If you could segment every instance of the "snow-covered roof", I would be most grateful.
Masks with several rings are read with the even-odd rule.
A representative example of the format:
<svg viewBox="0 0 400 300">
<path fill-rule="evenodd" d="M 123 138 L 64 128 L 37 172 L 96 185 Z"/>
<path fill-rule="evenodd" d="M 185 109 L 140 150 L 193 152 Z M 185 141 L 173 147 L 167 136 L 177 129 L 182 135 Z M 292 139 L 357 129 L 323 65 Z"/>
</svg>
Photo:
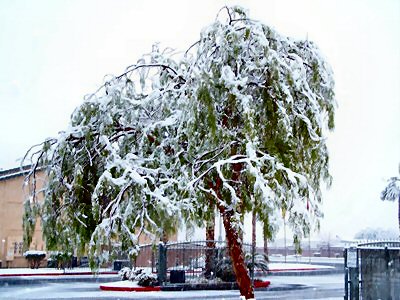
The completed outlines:
<svg viewBox="0 0 400 300">
<path fill-rule="evenodd" d="M 26 166 L 19 167 L 6 170 L 1 170 L 0 173 L 0 181 L 6 180 L 9 179 L 16 177 L 22 176 L 26 175 L 29 171 L 31 167 L 30 165 L 26 165 Z"/>
<path fill-rule="evenodd" d="M 24 251 L 24 256 L 33 255 L 46 255 L 46 252 L 45 251 L 33 250 L 29 250 L 25 252 Z"/>
</svg>

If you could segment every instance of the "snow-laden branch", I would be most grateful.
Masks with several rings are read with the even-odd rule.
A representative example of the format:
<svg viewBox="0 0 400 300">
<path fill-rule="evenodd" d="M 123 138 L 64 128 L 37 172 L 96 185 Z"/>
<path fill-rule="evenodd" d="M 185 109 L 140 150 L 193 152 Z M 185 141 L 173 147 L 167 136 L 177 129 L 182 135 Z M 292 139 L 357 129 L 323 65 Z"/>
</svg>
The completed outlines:
<svg viewBox="0 0 400 300">
<path fill-rule="evenodd" d="M 84 102 L 73 112 L 69 127 L 55 138 L 31 149 L 26 157 L 32 160 L 33 170 L 28 176 L 31 181 L 31 199 L 35 199 L 37 169 L 44 168 L 48 178 L 43 204 L 26 202 L 26 219 L 24 224 L 29 236 L 36 216 L 41 214 L 47 240 L 54 249 L 65 244 L 80 248 L 89 242 L 91 258 L 105 250 L 107 258 L 114 245 L 124 243 L 135 255 L 140 235 L 145 234 L 155 238 L 163 233 L 173 232 L 183 216 L 197 220 L 207 211 L 213 211 L 216 203 L 220 212 L 229 217 L 235 230 L 240 228 L 243 214 L 254 209 L 265 220 L 280 215 L 283 209 L 297 237 L 309 231 L 314 221 L 320 217 L 319 205 L 321 200 L 320 182 L 330 179 L 325 133 L 334 127 L 335 102 L 334 98 L 332 72 L 315 45 L 307 41 L 296 41 L 281 35 L 271 28 L 247 17 L 244 9 L 224 7 L 215 21 L 201 32 L 200 39 L 192 45 L 182 57 L 173 56 L 170 51 L 160 51 L 157 46 L 118 76 L 109 77 L 99 90 L 85 98 Z"/>
</svg>

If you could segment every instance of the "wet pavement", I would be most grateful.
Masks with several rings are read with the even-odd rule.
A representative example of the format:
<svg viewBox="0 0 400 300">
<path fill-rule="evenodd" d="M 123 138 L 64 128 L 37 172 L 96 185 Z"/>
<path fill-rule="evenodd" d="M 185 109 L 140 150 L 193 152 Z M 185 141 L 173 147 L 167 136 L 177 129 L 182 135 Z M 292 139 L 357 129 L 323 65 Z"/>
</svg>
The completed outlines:
<svg viewBox="0 0 400 300">
<path fill-rule="evenodd" d="M 4 285 L 0 287 L 0 299 L 24 299 L 28 300 L 47 299 L 144 299 L 185 299 L 190 298 L 190 300 L 211 299 L 239 299 L 239 292 L 236 290 L 220 291 L 216 290 L 206 291 L 186 291 L 164 292 L 120 292 L 100 291 L 98 282 L 86 282 L 69 280 L 68 282 L 59 282 L 59 281 L 10 285 Z M 343 279 L 343 274 L 332 274 L 328 275 L 308 276 L 270 276 L 266 278 L 271 281 L 270 289 L 265 290 L 260 290 L 256 291 L 256 299 L 343 299 L 344 289 Z"/>
</svg>

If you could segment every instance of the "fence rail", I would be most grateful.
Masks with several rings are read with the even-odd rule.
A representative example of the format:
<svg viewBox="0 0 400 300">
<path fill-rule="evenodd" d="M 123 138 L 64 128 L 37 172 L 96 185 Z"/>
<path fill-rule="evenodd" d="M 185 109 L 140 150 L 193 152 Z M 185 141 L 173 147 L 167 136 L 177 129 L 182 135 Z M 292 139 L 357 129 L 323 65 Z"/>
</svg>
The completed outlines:
<svg viewBox="0 0 400 300">
<path fill-rule="evenodd" d="M 359 248 L 362 247 L 381 248 L 386 248 L 384 247 L 391 248 L 399 248 L 400 246 L 400 241 L 394 240 L 383 240 L 381 241 L 370 241 L 362 243 L 359 243 L 357 247 Z"/>
</svg>

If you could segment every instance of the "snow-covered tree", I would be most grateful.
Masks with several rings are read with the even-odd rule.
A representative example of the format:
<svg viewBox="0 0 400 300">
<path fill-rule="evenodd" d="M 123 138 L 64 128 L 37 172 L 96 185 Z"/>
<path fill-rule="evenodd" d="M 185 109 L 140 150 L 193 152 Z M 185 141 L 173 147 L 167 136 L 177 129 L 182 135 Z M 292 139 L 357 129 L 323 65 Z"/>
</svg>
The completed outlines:
<svg viewBox="0 0 400 300">
<path fill-rule="evenodd" d="M 374 240 L 391 239 L 395 239 L 399 236 L 396 230 L 392 230 L 380 228 L 369 228 L 369 227 L 363 229 L 356 233 L 354 237 L 355 239 L 364 240 Z"/>
<path fill-rule="evenodd" d="M 179 98 L 176 92 L 184 81 L 177 75 L 175 69 L 179 67 L 156 48 L 150 54 L 145 56 L 135 65 L 128 67 L 125 73 L 106 82 L 101 91 L 89 96 L 72 114 L 69 128 L 55 139 L 45 141 L 40 151 L 33 154 L 35 160 L 30 177 L 34 177 L 39 165 L 45 168 L 48 180 L 43 204 L 40 211 L 32 209 L 36 207 L 35 197 L 31 197 L 26 203 L 26 211 L 37 212 L 42 216 L 42 227 L 47 246 L 50 250 L 57 250 L 67 245 L 84 250 L 89 246 L 89 253 L 93 263 L 95 258 L 100 263 L 107 259 L 113 243 L 120 245 L 134 256 L 138 249 L 138 239 L 141 234 L 159 235 L 175 230 L 181 214 L 185 211 L 185 200 L 174 194 L 181 189 L 173 171 L 179 160 L 174 149 L 176 125 L 179 114 L 175 104 Z M 28 213 L 24 223 L 29 229 L 31 219 Z M 31 230 L 26 230 L 28 243 L 31 235 Z M 37 192 L 33 188 L 33 195 Z"/>
<path fill-rule="evenodd" d="M 398 214 L 399 232 L 400 234 L 400 177 L 391 177 L 388 181 L 387 185 L 386 186 L 383 191 L 382 191 L 380 196 L 381 200 L 394 201 L 398 201 Z M 400 163 L 399 165 L 399 175 L 400 173 Z"/>
<path fill-rule="evenodd" d="M 309 41 L 296 41 L 281 35 L 271 28 L 249 18 L 242 8 L 225 8 L 221 10 L 216 21 L 201 32 L 200 39 L 179 58 L 174 58 L 169 52 L 161 52 L 156 48 L 120 76 L 111 78 L 100 91 L 88 97 L 72 114 L 70 127 L 55 139 L 45 141 L 42 148 L 33 154 L 32 180 L 38 167 L 45 168 L 48 178 L 44 204 L 38 208 L 33 185 L 33 195 L 26 203 L 25 228 L 29 228 L 34 212 L 41 215 L 47 244 L 53 248 L 62 247 L 59 236 L 72 245 L 83 248 L 88 244 L 90 257 L 107 258 L 114 245 L 121 245 L 135 256 L 139 235 L 143 233 L 160 235 L 175 229 L 179 220 L 196 221 L 213 220 L 216 208 L 222 216 L 231 257 L 241 295 L 248 299 L 254 296 L 242 249 L 242 227 L 244 214 L 254 211 L 265 224 L 265 229 L 274 228 L 267 223 L 284 212 L 293 231 L 295 244 L 319 224 L 322 180 L 329 185 L 331 180 L 328 170 L 328 153 L 325 140 L 325 131 L 333 129 L 335 105 L 332 72 L 315 45 Z M 30 230 L 26 230 L 28 242 Z"/>
<path fill-rule="evenodd" d="M 243 215 L 254 207 L 261 213 L 268 210 L 286 211 L 297 244 L 302 236 L 309 233 L 312 224 L 321 214 L 319 207 L 321 199 L 320 182 L 325 179 L 329 184 L 331 179 L 328 170 L 328 155 L 324 135 L 326 129 L 333 129 L 335 104 L 331 71 L 314 44 L 308 41 L 295 41 L 280 35 L 272 29 L 247 17 L 242 9 L 226 9 L 228 16 L 226 21 L 217 21 L 202 32 L 191 67 L 187 94 L 189 105 L 184 127 L 187 132 L 189 162 L 192 161 L 192 185 L 196 190 L 212 195 L 222 216 L 235 271 L 242 296 L 251 298 L 252 292 L 243 260 L 240 235 Z"/>
</svg>

